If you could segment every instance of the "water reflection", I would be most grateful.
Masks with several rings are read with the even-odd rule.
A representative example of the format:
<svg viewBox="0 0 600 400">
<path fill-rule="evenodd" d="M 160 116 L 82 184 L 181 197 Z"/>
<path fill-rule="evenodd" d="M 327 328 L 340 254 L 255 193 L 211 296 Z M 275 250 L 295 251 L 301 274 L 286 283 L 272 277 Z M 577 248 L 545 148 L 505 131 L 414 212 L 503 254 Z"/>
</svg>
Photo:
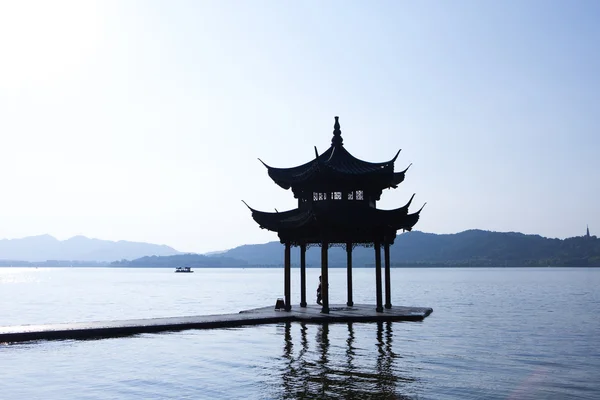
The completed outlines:
<svg viewBox="0 0 600 400">
<path fill-rule="evenodd" d="M 334 398 L 357 399 L 403 399 L 416 398 L 415 378 L 405 372 L 401 373 L 403 358 L 393 351 L 393 323 L 389 322 L 373 324 L 363 324 L 360 328 L 360 334 L 358 338 L 353 324 L 349 323 L 345 326 L 338 324 L 307 325 L 303 323 L 289 323 L 285 324 L 283 355 L 281 397 L 287 399 L 317 398 L 322 399 Z"/>
</svg>

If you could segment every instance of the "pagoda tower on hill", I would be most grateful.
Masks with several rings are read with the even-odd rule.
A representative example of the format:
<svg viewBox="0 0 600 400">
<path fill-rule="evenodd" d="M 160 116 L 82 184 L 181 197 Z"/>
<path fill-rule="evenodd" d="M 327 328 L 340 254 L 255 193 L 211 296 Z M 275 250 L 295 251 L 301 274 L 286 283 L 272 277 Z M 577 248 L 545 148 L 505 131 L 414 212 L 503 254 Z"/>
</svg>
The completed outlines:
<svg viewBox="0 0 600 400">
<path fill-rule="evenodd" d="M 415 194 L 404 206 L 391 210 L 376 209 L 376 203 L 380 198 L 384 189 L 395 188 L 404 180 L 408 167 L 400 172 L 394 172 L 394 164 L 400 151 L 389 161 L 378 163 L 366 162 L 355 157 L 346 150 L 343 143 L 338 117 L 336 115 L 331 147 L 319 156 L 316 146 L 314 159 L 304 164 L 290 168 L 274 168 L 264 163 L 272 180 L 283 189 L 290 189 L 298 201 L 298 207 L 290 211 L 272 213 L 260 211 L 250 208 L 253 218 L 261 228 L 276 232 L 284 247 L 284 282 L 285 310 L 291 310 L 291 246 L 300 246 L 300 273 L 301 307 L 306 307 L 306 275 L 305 254 L 308 246 L 321 246 L 322 313 L 329 313 L 328 248 L 336 245 L 345 247 L 347 254 L 347 306 L 353 306 L 352 293 L 352 250 L 354 246 L 361 245 L 375 248 L 376 312 L 383 312 L 381 261 L 381 246 L 384 250 L 385 276 L 385 308 L 391 308 L 390 260 L 389 247 L 393 244 L 398 230 L 410 231 L 417 222 L 422 208 L 414 214 L 407 213 Z"/>
</svg>

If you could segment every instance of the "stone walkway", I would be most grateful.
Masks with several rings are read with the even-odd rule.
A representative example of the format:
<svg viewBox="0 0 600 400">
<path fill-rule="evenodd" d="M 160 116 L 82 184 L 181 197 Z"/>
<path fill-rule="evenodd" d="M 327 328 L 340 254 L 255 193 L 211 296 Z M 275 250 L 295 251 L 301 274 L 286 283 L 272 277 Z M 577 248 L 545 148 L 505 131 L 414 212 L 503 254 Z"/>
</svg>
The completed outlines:
<svg viewBox="0 0 600 400">
<path fill-rule="evenodd" d="M 0 343 L 7 343 L 40 340 L 89 339 L 125 336 L 143 333 L 151 333 L 167 331 L 175 331 L 191 329 L 211 329 L 286 322 L 302 321 L 310 323 L 363 322 L 404 321 L 421 321 L 434 311 L 430 308 L 394 306 L 390 309 L 386 309 L 381 313 L 375 312 L 375 305 L 355 305 L 351 307 L 343 305 L 330 305 L 330 314 L 322 314 L 320 306 L 312 305 L 305 308 L 294 306 L 290 312 L 275 310 L 273 306 L 243 311 L 236 314 L 229 314 L 125 320 L 95 322 L 30 325 L 0 327 Z"/>
</svg>

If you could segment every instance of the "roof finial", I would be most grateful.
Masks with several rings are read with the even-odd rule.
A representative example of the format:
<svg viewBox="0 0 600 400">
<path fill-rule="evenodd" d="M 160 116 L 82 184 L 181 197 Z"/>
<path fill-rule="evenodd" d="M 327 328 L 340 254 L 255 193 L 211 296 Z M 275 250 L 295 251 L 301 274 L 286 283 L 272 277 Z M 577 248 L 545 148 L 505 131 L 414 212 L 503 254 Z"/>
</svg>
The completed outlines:
<svg viewBox="0 0 600 400">
<path fill-rule="evenodd" d="M 341 133 L 339 121 L 339 117 L 335 116 L 334 130 L 333 132 L 332 145 L 335 146 L 342 146 L 343 144 L 343 140 L 341 136 Z"/>
</svg>

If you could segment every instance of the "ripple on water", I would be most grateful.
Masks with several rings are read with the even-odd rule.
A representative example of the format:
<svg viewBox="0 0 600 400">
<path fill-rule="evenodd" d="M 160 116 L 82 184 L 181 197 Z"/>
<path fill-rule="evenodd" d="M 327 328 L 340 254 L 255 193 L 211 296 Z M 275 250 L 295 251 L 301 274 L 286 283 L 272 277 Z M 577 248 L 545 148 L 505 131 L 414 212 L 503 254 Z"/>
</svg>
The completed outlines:
<svg viewBox="0 0 600 400">
<path fill-rule="evenodd" d="M 600 368 L 600 327 L 597 288 L 600 283 L 600 270 L 508 269 L 434 270 L 404 269 L 392 271 L 393 304 L 433 307 L 434 313 L 421 323 L 348 324 L 310 325 L 297 323 L 214 330 L 195 330 L 100 340 L 40 342 L 0 346 L 1 399 L 113 399 L 233 399 L 330 398 L 483 399 L 511 399 L 600 398 L 600 387 L 596 375 Z M 142 270 L 69 269 L 30 273 L 36 278 L 9 278 L 0 270 L 0 296 L 5 324 L 55 322 L 165 316 L 233 312 L 274 302 L 273 287 L 281 287 L 281 271 L 265 270 L 197 271 L 192 279 L 183 279 L 170 271 Z M 355 301 L 372 302 L 372 269 L 356 269 Z M 345 270 L 331 270 L 332 301 L 343 304 Z M 317 282 L 318 270 L 308 270 L 308 282 Z M 298 301 L 298 287 L 293 286 L 294 302 Z"/>
</svg>

